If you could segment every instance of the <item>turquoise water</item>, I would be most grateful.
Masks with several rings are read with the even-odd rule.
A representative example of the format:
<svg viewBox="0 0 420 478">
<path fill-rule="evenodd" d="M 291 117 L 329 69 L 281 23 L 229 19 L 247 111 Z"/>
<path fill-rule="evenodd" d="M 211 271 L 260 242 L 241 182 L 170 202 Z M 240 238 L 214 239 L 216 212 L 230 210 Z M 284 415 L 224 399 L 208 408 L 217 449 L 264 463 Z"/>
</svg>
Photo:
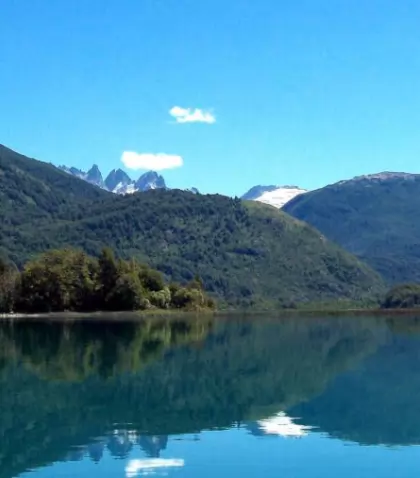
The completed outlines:
<svg viewBox="0 0 420 478">
<path fill-rule="evenodd" d="M 420 321 L 416 318 L 281 318 L 260 317 L 252 319 L 150 319 L 140 322 L 50 322 L 2 324 L 0 330 L 0 478 L 107 477 L 167 476 L 190 477 L 405 477 L 418 476 L 420 464 Z"/>
</svg>

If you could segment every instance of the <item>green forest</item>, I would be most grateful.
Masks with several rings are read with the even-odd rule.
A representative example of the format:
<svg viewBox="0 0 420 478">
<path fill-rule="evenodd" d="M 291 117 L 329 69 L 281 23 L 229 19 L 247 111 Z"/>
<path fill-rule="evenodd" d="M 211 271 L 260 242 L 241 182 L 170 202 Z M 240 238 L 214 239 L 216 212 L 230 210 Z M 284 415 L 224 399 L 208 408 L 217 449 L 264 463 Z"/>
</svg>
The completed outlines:
<svg viewBox="0 0 420 478">
<path fill-rule="evenodd" d="M 0 260 L 0 312 L 44 313 L 70 311 L 129 311 L 155 309 L 209 310 L 215 309 L 215 301 L 204 292 L 201 280 L 197 277 L 184 286 L 173 283 L 166 283 L 161 273 L 133 259 L 129 260 L 116 259 L 112 250 L 105 247 L 97 259 L 92 257 L 80 250 L 72 249 L 52 250 L 27 263 L 21 272 L 13 265 Z"/>
</svg>

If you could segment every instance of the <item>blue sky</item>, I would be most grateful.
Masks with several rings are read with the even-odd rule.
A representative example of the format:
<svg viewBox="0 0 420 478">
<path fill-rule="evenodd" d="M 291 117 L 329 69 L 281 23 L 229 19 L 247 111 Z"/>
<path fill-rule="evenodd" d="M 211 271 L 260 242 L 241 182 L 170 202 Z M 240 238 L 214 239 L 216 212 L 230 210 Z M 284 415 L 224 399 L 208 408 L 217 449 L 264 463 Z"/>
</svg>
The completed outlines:
<svg viewBox="0 0 420 478">
<path fill-rule="evenodd" d="M 385 170 L 420 172 L 420 2 L 404 0 L 36 0 L 1 0 L 0 27 L 0 143 L 42 160 L 85 168 L 96 162 L 105 173 L 121 165 L 135 178 L 143 171 L 128 170 L 121 161 L 124 152 L 135 152 L 128 164 L 149 164 L 157 153 L 168 155 L 155 160 L 173 166 L 182 160 L 183 166 L 161 171 L 171 187 L 198 187 L 201 191 L 240 195 L 255 184 L 293 184 L 312 189 L 348 177 Z M 192 108 L 196 119 L 205 114 L 213 115 L 216 122 L 178 122 L 168 113 L 173 107 Z"/>
</svg>

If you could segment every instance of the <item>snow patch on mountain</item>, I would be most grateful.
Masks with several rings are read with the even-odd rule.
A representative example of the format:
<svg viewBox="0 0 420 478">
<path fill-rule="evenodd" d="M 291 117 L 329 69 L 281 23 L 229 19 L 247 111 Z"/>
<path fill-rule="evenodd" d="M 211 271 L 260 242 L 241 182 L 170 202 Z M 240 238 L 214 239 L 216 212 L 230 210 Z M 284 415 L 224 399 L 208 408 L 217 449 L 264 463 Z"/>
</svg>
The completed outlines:
<svg viewBox="0 0 420 478">
<path fill-rule="evenodd" d="M 258 201 L 278 208 L 282 208 L 287 203 L 295 197 L 308 191 L 297 186 L 263 186 L 259 185 L 252 188 L 245 194 L 244 194 L 241 199 Z"/>
</svg>

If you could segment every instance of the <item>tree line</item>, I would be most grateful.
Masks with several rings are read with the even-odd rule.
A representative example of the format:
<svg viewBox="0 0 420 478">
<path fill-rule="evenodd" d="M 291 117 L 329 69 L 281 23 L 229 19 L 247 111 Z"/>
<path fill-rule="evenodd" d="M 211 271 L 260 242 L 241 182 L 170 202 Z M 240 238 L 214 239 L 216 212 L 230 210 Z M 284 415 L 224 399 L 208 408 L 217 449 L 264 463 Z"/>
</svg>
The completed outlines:
<svg viewBox="0 0 420 478">
<path fill-rule="evenodd" d="M 67 248 L 49 251 L 28 262 L 20 272 L 14 265 L 0 258 L 0 312 L 43 313 L 69 311 L 89 312 L 94 311 L 128 311 L 152 309 L 175 309 L 194 310 L 215 309 L 215 301 L 205 293 L 201 279 L 196 277 L 186 285 L 174 283 L 166 283 L 162 274 L 146 265 L 138 262 L 134 259 L 128 260 L 117 259 L 110 248 L 104 248 L 98 258 L 91 257 L 81 250 Z"/>
</svg>

